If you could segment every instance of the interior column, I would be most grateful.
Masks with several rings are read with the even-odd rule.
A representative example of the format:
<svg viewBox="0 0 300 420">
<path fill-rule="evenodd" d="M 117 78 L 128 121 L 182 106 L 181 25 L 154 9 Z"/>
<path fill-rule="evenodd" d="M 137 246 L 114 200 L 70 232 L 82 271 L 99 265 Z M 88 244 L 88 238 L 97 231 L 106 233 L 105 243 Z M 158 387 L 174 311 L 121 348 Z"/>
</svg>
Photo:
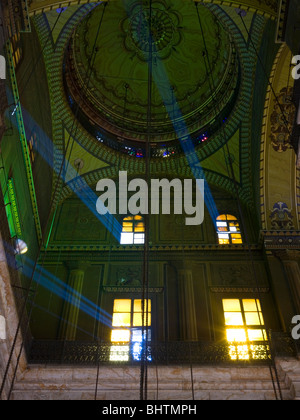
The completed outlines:
<svg viewBox="0 0 300 420">
<path fill-rule="evenodd" d="M 77 326 L 80 308 L 81 296 L 83 285 L 85 268 L 85 264 L 78 262 L 74 263 L 68 263 L 69 275 L 68 281 L 68 285 L 66 289 L 66 295 L 63 309 L 61 325 L 60 334 L 60 338 L 71 341 L 76 339 Z"/>
<path fill-rule="evenodd" d="M 187 341 L 195 341 L 198 339 L 197 332 L 197 324 L 195 306 L 194 296 L 193 279 L 191 270 L 180 269 L 178 272 L 178 280 L 179 304 L 180 312 L 179 316 L 180 322 L 180 331 L 181 339 Z"/>
</svg>

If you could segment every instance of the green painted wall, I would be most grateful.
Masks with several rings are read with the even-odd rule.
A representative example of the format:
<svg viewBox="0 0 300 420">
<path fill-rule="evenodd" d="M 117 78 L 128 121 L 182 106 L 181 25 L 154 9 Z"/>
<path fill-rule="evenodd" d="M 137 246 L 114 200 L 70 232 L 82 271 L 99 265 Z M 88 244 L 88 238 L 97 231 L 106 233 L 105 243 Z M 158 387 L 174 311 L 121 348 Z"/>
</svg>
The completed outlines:
<svg viewBox="0 0 300 420">
<path fill-rule="evenodd" d="M 253 187 L 254 201 L 256 205 L 256 211 L 255 220 L 258 227 L 260 223 L 260 160 L 261 135 L 262 127 L 262 122 L 266 93 L 269 81 L 266 75 L 270 74 L 274 60 L 281 44 L 275 44 L 274 42 L 276 25 L 274 21 L 268 21 L 265 27 L 260 48 L 257 52 L 260 58 L 257 64 L 254 88 L 253 93 L 253 105 L 252 110 L 253 114 L 252 121 L 252 133 L 251 137 L 252 141 L 252 171 Z"/>
</svg>

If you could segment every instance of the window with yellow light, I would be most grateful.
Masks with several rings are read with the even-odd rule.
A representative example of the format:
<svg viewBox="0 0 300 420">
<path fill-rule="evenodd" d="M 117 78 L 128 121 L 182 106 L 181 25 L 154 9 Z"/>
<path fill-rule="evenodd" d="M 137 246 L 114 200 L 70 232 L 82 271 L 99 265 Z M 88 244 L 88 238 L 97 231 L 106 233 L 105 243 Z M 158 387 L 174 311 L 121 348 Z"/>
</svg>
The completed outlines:
<svg viewBox="0 0 300 420">
<path fill-rule="evenodd" d="M 228 214 L 224 214 L 217 217 L 216 224 L 217 228 L 218 240 L 219 244 L 223 245 L 232 244 L 241 244 L 243 243 L 241 234 L 240 229 L 239 223 L 236 217 Z"/>
<path fill-rule="evenodd" d="M 130 357 L 130 348 L 132 351 L 132 355 L 133 360 L 141 360 L 142 344 L 146 338 L 149 342 L 151 339 L 151 300 L 133 299 L 114 299 L 113 312 L 111 338 L 111 342 L 110 361 L 128 361 Z"/>
<path fill-rule="evenodd" d="M 121 236 L 120 243 L 125 245 L 126 244 L 144 244 L 145 238 L 145 228 L 143 216 L 137 215 L 135 216 L 128 216 L 123 219 Z"/>
<path fill-rule="evenodd" d="M 226 334 L 226 339 L 229 344 L 229 353 L 231 360 L 242 360 L 265 359 L 268 357 L 267 333 L 265 328 L 263 316 L 259 299 L 223 299 L 222 302 L 223 306 Z"/>
</svg>

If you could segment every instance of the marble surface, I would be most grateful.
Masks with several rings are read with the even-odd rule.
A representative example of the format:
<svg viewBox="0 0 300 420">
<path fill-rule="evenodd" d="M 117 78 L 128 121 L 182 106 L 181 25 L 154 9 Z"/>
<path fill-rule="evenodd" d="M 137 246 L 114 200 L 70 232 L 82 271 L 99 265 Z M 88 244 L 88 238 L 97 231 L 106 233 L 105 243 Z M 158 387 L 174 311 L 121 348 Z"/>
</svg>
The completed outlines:
<svg viewBox="0 0 300 420">
<path fill-rule="evenodd" d="M 193 400 L 227 400 L 272 400 L 276 399 L 268 367 L 235 367 L 196 366 L 191 369 L 184 366 L 156 366 L 148 367 L 148 400 Z M 94 400 L 97 380 L 97 368 L 72 367 L 35 365 L 29 367 L 18 377 L 12 396 L 12 400 Z M 108 367 L 102 366 L 99 370 L 99 374 L 97 386 L 97 400 L 138 400 L 140 396 L 140 367 Z M 280 386 L 283 398 L 287 400 L 293 399 L 300 390 L 300 361 L 282 361 L 279 365 Z M 193 382 L 190 380 L 192 372 Z"/>
</svg>

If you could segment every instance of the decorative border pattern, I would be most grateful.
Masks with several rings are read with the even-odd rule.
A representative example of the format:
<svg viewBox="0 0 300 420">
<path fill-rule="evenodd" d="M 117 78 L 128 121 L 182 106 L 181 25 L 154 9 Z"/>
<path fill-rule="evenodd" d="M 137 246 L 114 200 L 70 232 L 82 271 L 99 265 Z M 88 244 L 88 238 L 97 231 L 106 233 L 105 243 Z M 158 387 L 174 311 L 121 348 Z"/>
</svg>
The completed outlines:
<svg viewBox="0 0 300 420">
<path fill-rule="evenodd" d="M 262 229 L 264 230 L 267 228 L 266 221 L 265 194 L 265 173 L 266 149 L 266 132 L 268 124 L 270 109 L 271 111 L 271 103 L 272 95 L 271 86 L 274 80 L 275 72 L 279 59 L 285 45 L 282 45 L 279 50 L 274 61 L 269 79 L 269 84 L 267 88 L 262 125 L 261 139 L 260 158 L 260 199 L 261 217 L 261 221 Z"/>
<path fill-rule="evenodd" d="M 276 42 L 280 43 L 284 43 L 284 33 L 287 16 L 287 13 L 286 13 L 288 5 L 288 0 L 279 0 L 278 13 L 277 27 L 276 38 Z"/>
<path fill-rule="evenodd" d="M 241 287 L 210 287 L 210 291 L 214 293 L 258 293 L 256 292 L 265 293 L 269 293 L 270 289 L 268 287 L 252 288 L 254 287 L 249 288 Z"/>
<path fill-rule="evenodd" d="M 64 101 L 63 87 L 61 78 L 62 60 L 64 52 L 65 40 L 61 43 L 61 34 L 59 37 L 55 46 L 53 42 L 49 42 L 50 30 L 46 16 L 44 14 L 38 16 L 33 19 L 33 23 L 37 31 L 43 50 L 44 59 L 48 81 L 50 98 L 51 103 L 54 152 L 54 168 L 53 185 L 58 185 L 55 191 L 56 195 L 53 201 L 55 206 L 60 198 L 63 183 L 57 174 L 61 171 L 65 150 L 64 131 L 65 131 L 64 120 L 69 110 L 69 132 L 71 132 L 74 122 L 74 115 L 73 117 L 65 99 Z M 66 36 L 70 36 L 75 25 L 89 13 L 93 9 L 100 3 L 92 3 L 81 7 L 65 25 L 63 32 Z"/>
<path fill-rule="evenodd" d="M 6 50 L 7 50 L 8 67 L 11 80 L 12 91 L 14 99 L 16 106 L 16 116 L 22 149 L 27 177 L 32 206 L 34 221 L 35 221 L 36 231 L 39 242 L 42 240 L 42 233 L 39 215 L 35 190 L 32 171 L 31 164 L 25 131 L 20 100 L 19 97 L 17 81 L 13 62 L 12 49 L 11 45 L 8 41 Z"/>
<path fill-rule="evenodd" d="M 195 0 L 197 1 L 201 1 L 204 3 L 213 3 L 218 5 L 222 5 L 229 6 L 237 8 L 241 8 L 246 11 L 252 12 L 266 17 L 267 18 L 276 19 L 278 14 L 278 8 L 276 0 L 257 1 L 249 0 L 245 1 L 241 0 L 237 3 L 233 2 L 230 0 Z M 52 1 L 46 0 L 37 2 L 33 0 L 29 0 L 30 7 L 29 8 L 29 12 L 30 16 L 43 13 L 57 8 L 68 7 L 72 5 L 82 5 L 90 2 L 90 0 L 68 0 Z"/>
<path fill-rule="evenodd" d="M 15 228 L 16 233 L 19 238 L 22 236 L 22 232 L 21 227 L 19 215 L 15 192 L 14 183 L 12 178 L 8 178 L 8 193 L 11 204 L 11 206 Z"/>
<path fill-rule="evenodd" d="M 239 8 L 244 10 L 247 12 L 252 12 L 274 20 L 278 17 L 278 11 L 277 0 L 262 0 L 264 1 L 258 0 L 259 1 L 253 0 L 247 1 L 243 0 L 239 0 L 239 2 L 233 2 L 229 0 L 195 0 L 197 1 L 201 1 L 204 3 L 212 3 L 220 5 L 229 6 L 235 8 Z"/>
<path fill-rule="evenodd" d="M 140 287 L 125 287 L 107 286 L 103 286 L 103 291 L 106 292 L 111 292 L 116 293 L 114 292 L 133 293 L 142 293 L 142 290 L 144 290 Z M 151 287 L 147 289 L 149 293 L 161 293 L 165 290 L 162 287 L 152 288 Z"/>
<path fill-rule="evenodd" d="M 284 231 L 262 231 L 261 236 L 264 242 L 265 250 L 280 249 L 300 249 L 300 231 L 282 230 Z"/>
<path fill-rule="evenodd" d="M 206 253 L 209 251 L 219 251 L 223 254 L 227 251 L 231 251 L 244 252 L 245 249 L 243 245 L 224 245 L 214 244 L 192 245 L 179 245 L 173 244 L 171 245 L 165 245 L 149 246 L 149 251 L 152 252 L 162 251 L 169 252 L 193 252 L 197 252 L 202 251 Z M 139 247 L 135 245 L 98 245 L 49 245 L 47 249 L 53 252 L 65 251 L 94 252 L 98 253 L 99 251 L 104 252 L 118 252 L 122 253 L 127 252 L 131 253 L 136 252 L 142 252 L 143 248 Z M 261 245 L 251 245 L 251 250 L 253 251 L 261 249 Z M 87 259 L 91 259 L 91 255 L 87 255 Z"/>
<path fill-rule="evenodd" d="M 287 48 L 285 44 L 282 44 L 278 51 L 272 67 L 271 73 L 269 79 L 265 101 L 263 118 L 262 125 L 261 139 L 260 154 L 260 193 L 261 225 L 263 231 L 267 229 L 267 223 L 266 194 L 266 169 L 265 164 L 267 156 L 269 143 L 268 144 L 267 133 L 268 127 L 270 123 L 270 119 L 273 107 L 271 107 L 273 94 L 271 88 L 273 84 L 276 70 L 278 63 L 283 52 L 285 48 Z M 295 198 L 296 214 L 298 215 L 297 226 L 295 224 L 295 229 L 299 228 L 300 214 L 300 169 L 296 168 L 295 179 Z M 287 235 L 290 235 L 289 231 Z"/>
</svg>

